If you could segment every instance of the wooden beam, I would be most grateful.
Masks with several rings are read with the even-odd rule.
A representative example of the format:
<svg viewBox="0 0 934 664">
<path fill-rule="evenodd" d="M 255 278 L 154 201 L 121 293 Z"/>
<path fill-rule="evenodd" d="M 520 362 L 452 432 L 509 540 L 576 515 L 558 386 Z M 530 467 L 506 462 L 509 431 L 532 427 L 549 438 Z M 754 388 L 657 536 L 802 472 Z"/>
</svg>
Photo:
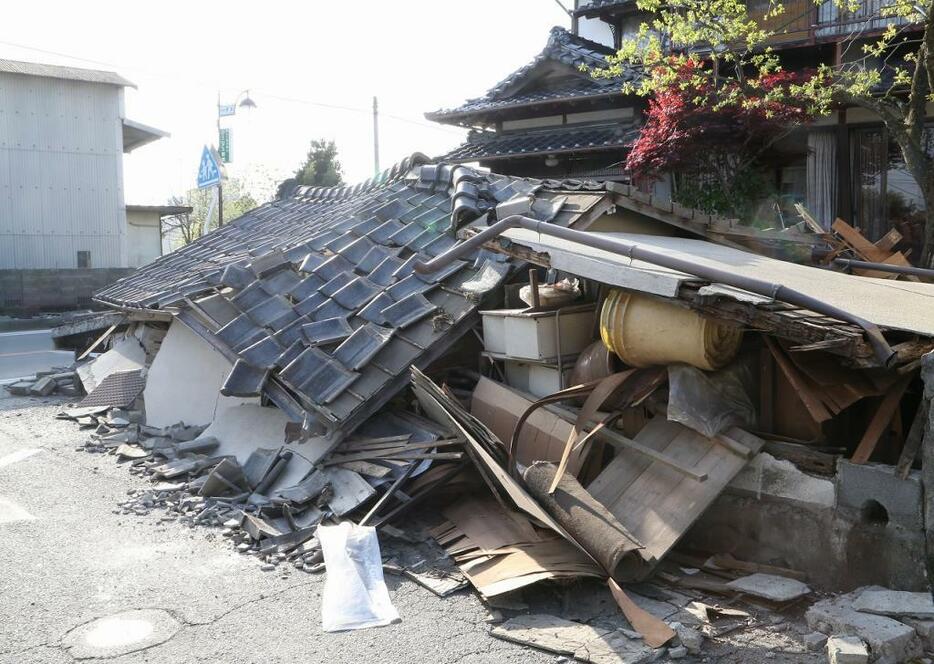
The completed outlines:
<svg viewBox="0 0 934 664">
<path fill-rule="evenodd" d="M 902 479 L 906 479 L 917 456 L 924 436 L 924 431 L 929 415 L 930 402 L 922 398 L 908 433 L 900 456 L 896 466 L 896 475 Z"/>
<path fill-rule="evenodd" d="M 892 386 L 879 405 L 850 461 L 855 464 L 863 464 L 867 462 L 876 448 L 879 440 L 891 421 L 892 417 L 899 405 L 901 398 L 913 376 L 909 375 L 901 378 Z"/>
<path fill-rule="evenodd" d="M 763 337 L 777 364 L 796 391 L 797 395 L 814 421 L 818 423 L 831 419 L 832 415 L 826 408 L 818 396 L 814 395 L 798 371 L 786 357 L 775 341 L 767 337 Z"/>
<path fill-rule="evenodd" d="M 75 361 L 81 361 L 97 348 L 104 340 L 112 334 L 119 324 L 112 325 L 93 342 Z"/>
</svg>

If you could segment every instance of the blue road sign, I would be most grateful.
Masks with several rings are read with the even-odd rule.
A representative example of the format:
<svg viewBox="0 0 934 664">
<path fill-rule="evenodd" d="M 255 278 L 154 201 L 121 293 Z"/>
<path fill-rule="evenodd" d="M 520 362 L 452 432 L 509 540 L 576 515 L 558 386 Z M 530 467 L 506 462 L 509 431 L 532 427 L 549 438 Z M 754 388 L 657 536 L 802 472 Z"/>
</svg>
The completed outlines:
<svg viewBox="0 0 934 664">
<path fill-rule="evenodd" d="M 197 176 L 197 188 L 206 188 L 219 184 L 221 179 L 221 173 L 218 165 L 210 149 L 204 145 Z"/>
</svg>

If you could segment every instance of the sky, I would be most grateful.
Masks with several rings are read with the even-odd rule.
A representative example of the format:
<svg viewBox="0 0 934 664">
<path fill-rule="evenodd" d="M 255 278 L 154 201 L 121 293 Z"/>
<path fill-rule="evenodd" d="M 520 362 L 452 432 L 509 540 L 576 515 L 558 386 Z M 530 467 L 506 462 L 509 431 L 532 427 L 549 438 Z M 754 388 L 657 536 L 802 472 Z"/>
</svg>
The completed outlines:
<svg viewBox="0 0 934 664">
<path fill-rule="evenodd" d="M 426 121 L 423 112 L 453 106 L 482 93 L 543 49 L 552 25 L 569 26 L 570 20 L 554 0 L 446 0 L 264 1 L 164 0 L 158 3 L 99 0 L 87 2 L 36 0 L 6 4 L 0 32 L 0 58 L 113 70 L 138 85 L 126 91 L 126 117 L 166 131 L 172 135 L 125 155 L 125 197 L 127 204 L 160 204 L 194 186 L 202 145 L 216 142 L 216 107 L 219 92 L 222 103 L 231 103 L 246 89 L 258 107 L 223 120 L 231 130 L 233 163 L 228 166 L 228 176 L 241 178 L 261 201 L 269 196 L 275 182 L 290 175 L 299 166 L 311 140 L 321 138 L 335 140 L 347 183 L 355 183 L 373 175 L 372 98 L 378 96 L 380 111 L 380 168 L 385 169 L 416 150 L 435 157 L 461 143 L 466 131 Z"/>
</svg>

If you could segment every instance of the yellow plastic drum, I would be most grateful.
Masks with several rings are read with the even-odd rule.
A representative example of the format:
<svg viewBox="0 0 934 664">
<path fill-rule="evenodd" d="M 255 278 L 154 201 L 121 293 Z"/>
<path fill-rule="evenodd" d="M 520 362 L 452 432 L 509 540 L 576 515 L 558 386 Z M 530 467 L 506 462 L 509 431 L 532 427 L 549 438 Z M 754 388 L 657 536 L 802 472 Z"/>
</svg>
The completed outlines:
<svg viewBox="0 0 934 664">
<path fill-rule="evenodd" d="M 705 319 L 695 312 L 654 298 L 613 289 L 606 298 L 600 314 L 600 330 L 603 343 L 625 363 L 632 367 L 685 363 L 706 370 L 714 370 L 726 365 L 737 353 L 743 334 L 741 328 Z"/>
</svg>

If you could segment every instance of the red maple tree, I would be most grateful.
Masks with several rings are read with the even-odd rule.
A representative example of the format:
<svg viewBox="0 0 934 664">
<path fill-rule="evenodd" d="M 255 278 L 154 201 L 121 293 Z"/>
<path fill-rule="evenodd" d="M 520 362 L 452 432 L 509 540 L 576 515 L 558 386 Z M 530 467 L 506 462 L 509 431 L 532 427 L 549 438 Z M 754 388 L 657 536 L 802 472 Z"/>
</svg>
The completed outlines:
<svg viewBox="0 0 934 664">
<path fill-rule="evenodd" d="M 635 181 L 655 180 L 667 172 L 700 179 L 719 190 L 726 201 L 741 194 L 743 182 L 737 180 L 749 175 L 756 169 L 758 157 L 791 129 L 811 118 L 807 110 L 784 93 L 788 86 L 808 74 L 781 71 L 741 83 L 734 79 L 719 82 L 711 76 L 701 89 L 686 87 L 685 82 L 696 78 L 697 69 L 705 65 L 692 59 L 682 68 L 677 79 L 666 89 L 659 92 L 649 101 L 646 120 L 639 137 L 631 147 L 625 164 Z M 731 89 L 742 84 L 746 89 L 732 101 Z M 734 211 L 718 209 L 709 211 L 725 212 Z"/>
</svg>

